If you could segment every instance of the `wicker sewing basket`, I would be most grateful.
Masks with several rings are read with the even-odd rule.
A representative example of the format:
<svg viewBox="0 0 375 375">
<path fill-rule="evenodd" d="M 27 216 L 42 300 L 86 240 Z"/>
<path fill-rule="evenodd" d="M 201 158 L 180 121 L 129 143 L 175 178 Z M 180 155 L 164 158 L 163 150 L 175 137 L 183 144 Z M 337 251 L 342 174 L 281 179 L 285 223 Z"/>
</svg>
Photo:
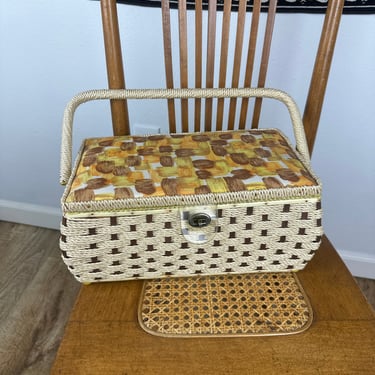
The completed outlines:
<svg viewBox="0 0 375 375">
<path fill-rule="evenodd" d="M 71 100 L 64 112 L 62 148 L 61 183 L 67 184 L 62 200 L 63 215 L 60 244 L 63 260 L 79 282 L 91 282 L 240 273 L 297 271 L 303 269 L 319 247 L 322 235 L 320 195 L 322 186 L 311 169 L 306 141 L 300 114 L 293 100 L 286 93 L 271 89 L 168 89 L 164 90 L 93 90 L 78 95 Z M 79 105 L 90 100 L 108 99 L 199 98 L 249 97 L 275 98 L 287 106 L 293 125 L 296 144 L 295 149 L 285 136 L 275 129 L 230 131 L 203 133 L 95 138 L 84 141 L 73 170 L 71 166 L 72 127 L 74 112 Z"/>
</svg>

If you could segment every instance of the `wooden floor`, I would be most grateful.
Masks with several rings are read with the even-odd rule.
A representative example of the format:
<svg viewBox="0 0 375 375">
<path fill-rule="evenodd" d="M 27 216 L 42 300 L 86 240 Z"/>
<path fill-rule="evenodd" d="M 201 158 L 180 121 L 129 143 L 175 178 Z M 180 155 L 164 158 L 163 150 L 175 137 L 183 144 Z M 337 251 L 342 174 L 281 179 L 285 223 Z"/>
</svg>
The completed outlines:
<svg viewBox="0 0 375 375">
<path fill-rule="evenodd" d="M 12 223 L 0 222 L 0 351 L 0 374 L 8 375 L 25 374 L 36 374 L 41 375 L 48 374 L 56 354 L 68 318 L 80 286 L 72 277 L 61 260 L 58 245 L 59 234 L 57 231 Z M 375 309 L 375 280 L 361 279 L 357 278 L 358 284 Z"/>
</svg>

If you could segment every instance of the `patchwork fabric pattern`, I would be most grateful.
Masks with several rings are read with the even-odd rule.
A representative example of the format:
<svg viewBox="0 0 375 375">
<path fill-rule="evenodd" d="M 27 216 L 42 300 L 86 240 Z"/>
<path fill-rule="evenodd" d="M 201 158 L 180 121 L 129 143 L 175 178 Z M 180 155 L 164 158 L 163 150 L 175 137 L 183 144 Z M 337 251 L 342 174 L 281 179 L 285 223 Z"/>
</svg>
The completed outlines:
<svg viewBox="0 0 375 375">
<path fill-rule="evenodd" d="M 112 137 L 89 139 L 85 140 L 82 156 L 77 168 L 66 202 L 77 202 L 148 197 L 207 194 L 292 187 L 315 186 L 317 182 L 300 161 L 284 136 L 275 129 L 191 134 Z"/>
</svg>

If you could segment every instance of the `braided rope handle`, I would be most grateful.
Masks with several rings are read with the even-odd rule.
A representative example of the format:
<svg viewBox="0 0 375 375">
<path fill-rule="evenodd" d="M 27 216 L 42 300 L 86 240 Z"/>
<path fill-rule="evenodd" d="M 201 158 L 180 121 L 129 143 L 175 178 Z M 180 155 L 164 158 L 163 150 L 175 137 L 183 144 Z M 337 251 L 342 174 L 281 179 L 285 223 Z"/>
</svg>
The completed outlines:
<svg viewBox="0 0 375 375">
<path fill-rule="evenodd" d="M 276 89 L 260 88 L 211 88 L 205 89 L 138 89 L 112 90 L 108 89 L 87 91 L 74 96 L 67 105 L 64 112 L 63 121 L 61 152 L 60 177 L 60 184 L 65 185 L 70 177 L 72 165 L 72 130 L 74 114 L 78 106 L 86 102 L 95 100 L 114 99 L 122 100 L 127 99 L 178 99 L 201 98 L 234 98 L 238 97 L 245 98 L 255 97 L 276 99 L 284 103 L 288 109 L 293 126 L 296 143 L 296 148 L 303 159 L 302 161 L 309 167 L 310 165 L 310 158 L 303 125 L 300 113 L 296 104 L 292 98 L 284 92 Z"/>
</svg>

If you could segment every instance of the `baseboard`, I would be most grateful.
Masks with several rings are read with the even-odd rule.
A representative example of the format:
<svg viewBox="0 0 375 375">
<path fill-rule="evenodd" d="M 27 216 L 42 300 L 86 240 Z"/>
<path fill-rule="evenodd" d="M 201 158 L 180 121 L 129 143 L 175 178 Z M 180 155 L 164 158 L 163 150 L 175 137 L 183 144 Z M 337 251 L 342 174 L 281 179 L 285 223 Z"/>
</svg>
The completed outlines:
<svg viewBox="0 0 375 375">
<path fill-rule="evenodd" d="M 61 210 L 58 208 L 19 202 L 0 199 L 0 220 L 4 221 L 15 222 L 23 224 L 54 229 L 60 229 L 61 214 Z"/>
<path fill-rule="evenodd" d="M 375 279 L 375 255 L 365 253 L 361 253 L 346 251 L 338 251 L 341 257 L 352 274 L 357 277 L 372 279 Z"/>
<path fill-rule="evenodd" d="M 60 209 L 52 207 L 29 204 L 5 200 L 0 200 L 0 220 L 7 221 L 36 226 L 54 229 L 59 229 L 61 217 L 61 213 Z M 349 269 L 354 276 L 366 278 L 375 279 L 375 255 L 371 255 L 366 253 L 360 253 L 349 251 L 339 251 L 338 252 Z"/>
</svg>

